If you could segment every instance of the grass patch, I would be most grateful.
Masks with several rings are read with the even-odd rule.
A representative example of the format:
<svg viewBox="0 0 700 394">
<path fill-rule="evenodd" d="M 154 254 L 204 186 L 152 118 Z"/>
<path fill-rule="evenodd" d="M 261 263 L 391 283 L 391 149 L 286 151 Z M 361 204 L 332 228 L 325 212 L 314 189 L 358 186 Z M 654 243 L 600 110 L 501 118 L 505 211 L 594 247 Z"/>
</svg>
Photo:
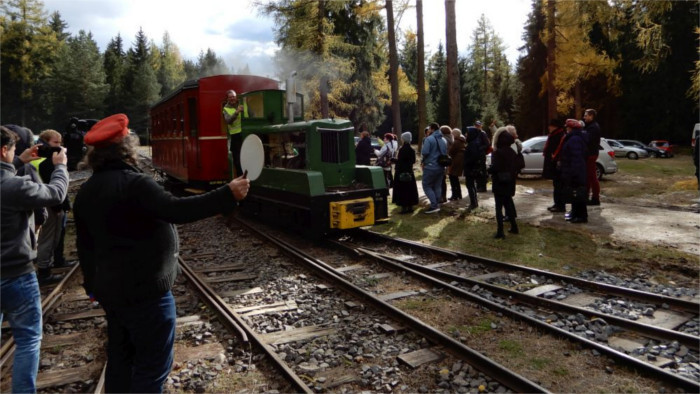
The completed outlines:
<svg viewBox="0 0 700 394">
<path fill-rule="evenodd" d="M 430 308 L 434 302 L 430 299 L 407 299 L 403 300 L 399 303 L 401 310 L 420 310 Z"/>
<path fill-rule="evenodd" d="M 532 358 L 530 361 L 532 365 L 533 368 L 537 370 L 542 370 L 544 369 L 551 364 L 551 360 L 544 358 Z"/>
<path fill-rule="evenodd" d="M 491 330 L 491 320 L 487 319 L 481 321 L 476 325 L 469 326 L 465 325 L 453 326 L 448 326 L 448 332 L 452 333 L 457 332 L 463 335 L 468 335 L 470 336 L 482 334 Z"/>
<path fill-rule="evenodd" d="M 477 256 L 529 266 L 535 268 L 572 275 L 584 270 L 632 271 L 636 268 L 648 269 L 652 266 L 659 268 L 659 262 L 689 267 L 697 270 L 697 256 L 682 252 L 670 247 L 638 243 L 620 244 L 606 233 L 593 234 L 572 229 L 530 225 L 525 222 L 519 222 L 520 232 L 519 236 L 507 236 L 506 240 L 497 240 L 491 236 L 497 231 L 493 211 L 480 208 L 470 212 L 442 210 L 438 215 L 425 215 L 422 208 L 409 215 L 398 215 L 399 207 L 389 204 L 391 219 L 387 224 L 375 226 L 373 230 L 387 235 L 409 239 Z M 617 160 L 620 170 L 617 174 L 605 176 L 601 183 L 603 197 L 619 203 L 627 203 L 623 198 L 632 198 L 630 204 L 636 203 L 687 206 L 688 202 L 697 196 L 697 181 L 694 176 L 694 167 L 689 157 L 684 155 L 678 155 L 669 159 Z M 518 186 L 533 190 L 537 193 L 551 193 L 552 184 L 550 180 L 529 176 L 518 180 Z"/>
<path fill-rule="evenodd" d="M 499 348 L 504 351 L 508 353 L 510 357 L 522 357 L 524 353 L 523 350 L 523 346 L 518 342 L 510 340 L 500 340 L 499 343 Z"/>
</svg>

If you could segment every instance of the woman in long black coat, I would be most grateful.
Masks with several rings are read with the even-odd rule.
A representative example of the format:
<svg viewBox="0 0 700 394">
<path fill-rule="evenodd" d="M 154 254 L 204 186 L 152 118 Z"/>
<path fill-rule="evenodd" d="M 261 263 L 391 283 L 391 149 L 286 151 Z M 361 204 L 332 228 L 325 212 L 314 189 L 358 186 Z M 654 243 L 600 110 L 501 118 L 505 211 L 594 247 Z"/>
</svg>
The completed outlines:
<svg viewBox="0 0 700 394">
<path fill-rule="evenodd" d="M 413 206 L 418 204 L 418 192 L 413 167 L 416 161 L 416 154 L 411 145 L 412 134 L 409 132 L 405 132 L 401 135 L 402 145 L 399 151 L 395 171 L 396 175 L 394 180 L 394 184 L 392 202 L 402 208 L 400 212 L 401 214 L 413 212 Z"/>
<path fill-rule="evenodd" d="M 495 151 L 492 154 L 492 162 L 490 170 L 493 179 L 492 188 L 494 195 L 497 225 L 497 232 L 494 238 L 505 238 L 503 230 L 503 210 L 505 207 L 505 214 L 509 219 L 511 227 L 508 232 L 517 234 L 519 231 L 516 221 L 517 214 L 512 197 L 515 195 L 517 175 L 524 166 L 524 162 L 519 155 L 510 147 L 515 141 L 512 135 L 505 131 L 498 133 Z"/>
</svg>

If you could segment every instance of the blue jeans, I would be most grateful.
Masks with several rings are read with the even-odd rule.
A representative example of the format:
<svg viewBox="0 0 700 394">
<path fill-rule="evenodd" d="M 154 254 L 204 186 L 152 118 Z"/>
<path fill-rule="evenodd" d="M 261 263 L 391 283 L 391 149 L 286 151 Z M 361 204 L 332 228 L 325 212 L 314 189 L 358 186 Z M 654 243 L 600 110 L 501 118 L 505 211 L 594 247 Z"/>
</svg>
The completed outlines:
<svg viewBox="0 0 700 394">
<path fill-rule="evenodd" d="M 439 203 L 441 198 L 442 186 L 442 182 L 445 173 L 444 168 L 440 167 L 434 168 L 425 167 L 423 170 L 422 184 L 424 192 L 430 203 L 430 208 L 432 209 L 439 208 Z"/>
<path fill-rule="evenodd" d="M 161 297 L 126 306 L 103 305 L 108 323 L 108 360 L 105 384 L 105 391 L 109 393 L 124 393 L 128 392 L 149 393 L 159 393 L 163 391 L 163 385 L 171 369 L 174 354 L 173 347 L 175 336 L 176 320 L 175 303 L 172 293 L 169 291 Z"/>
<path fill-rule="evenodd" d="M 40 291 L 35 271 L 15 278 L 4 279 L 0 280 L 0 325 L 3 319 L 3 314 L 6 314 L 11 328 L 16 346 L 13 364 L 12 393 L 36 393 L 36 381 L 40 357 L 40 348 L 42 336 L 42 312 Z"/>
</svg>

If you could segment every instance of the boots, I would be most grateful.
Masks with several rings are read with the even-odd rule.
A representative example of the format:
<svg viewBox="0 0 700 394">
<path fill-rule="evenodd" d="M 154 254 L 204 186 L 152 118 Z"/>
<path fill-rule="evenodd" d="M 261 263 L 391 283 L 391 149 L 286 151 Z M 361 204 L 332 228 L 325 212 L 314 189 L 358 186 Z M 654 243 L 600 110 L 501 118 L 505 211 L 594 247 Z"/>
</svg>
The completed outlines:
<svg viewBox="0 0 700 394">
<path fill-rule="evenodd" d="M 509 230 L 508 229 L 509 233 L 515 234 L 519 234 L 519 230 L 516 222 L 515 219 L 511 219 L 510 222 L 511 226 Z"/>
<path fill-rule="evenodd" d="M 51 274 L 51 268 L 39 268 L 37 275 L 37 278 L 40 286 L 56 283 L 61 281 L 63 277 L 60 275 L 55 275 Z"/>
<path fill-rule="evenodd" d="M 494 236 L 494 238 L 499 239 L 504 239 L 505 237 L 505 235 L 503 231 L 503 225 L 502 221 L 497 223 L 498 227 L 497 228 L 497 232 Z"/>
</svg>

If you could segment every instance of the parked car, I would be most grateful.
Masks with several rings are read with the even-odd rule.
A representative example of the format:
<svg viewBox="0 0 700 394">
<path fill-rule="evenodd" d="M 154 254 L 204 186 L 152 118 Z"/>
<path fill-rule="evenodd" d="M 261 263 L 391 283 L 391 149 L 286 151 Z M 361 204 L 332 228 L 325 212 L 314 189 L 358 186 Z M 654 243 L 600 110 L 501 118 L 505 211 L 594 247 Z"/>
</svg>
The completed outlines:
<svg viewBox="0 0 700 394">
<path fill-rule="evenodd" d="M 696 147 L 698 136 L 699 138 L 700 130 L 700 123 L 696 123 L 693 130 L 691 140 L 691 145 L 694 149 Z"/>
<path fill-rule="evenodd" d="M 607 139 L 608 144 L 611 146 L 615 153 L 615 157 L 626 157 L 629 159 L 636 160 L 642 157 L 648 157 L 649 153 L 644 149 L 633 147 L 634 146 L 625 145 L 618 141 L 613 139 Z"/>
<path fill-rule="evenodd" d="M 665 140 L 654 140 L 649 143 L 649 147 L 654 147 L 658 148 L 667 152 L 667 156 L 669 157 L 673 157 L 673 148 L 669 141 Z"/>
<path fill-rule="evenodd" d="M 538 136 L 529 139 L 523 142 L 523 154 L 525 166 L 521 172 L 523 174 L 542 175 L 543 167 L 544 160 L 543 151 L 547 138 L 546 136 Z M 603 175 L 616 173 L 619 169 L 614 159 L 615 153 L 605 139 L 601 138 L 599 149 L 599 154 L 596 163 L 597 175 L 598 179 L 602 179 Z M 491 155 L 487 155 L 487 166 L 490 165 Z"/>
<path fill-rule="evenodd" d="M 635 140 L 616 140 L 626 146 L 628 146 L 646 150 L 650 156 L 661 158 L 667 158 L 668 156 L 667 152 L 664 150 L 646 145 L 639 141 Z"/>
</svg>

